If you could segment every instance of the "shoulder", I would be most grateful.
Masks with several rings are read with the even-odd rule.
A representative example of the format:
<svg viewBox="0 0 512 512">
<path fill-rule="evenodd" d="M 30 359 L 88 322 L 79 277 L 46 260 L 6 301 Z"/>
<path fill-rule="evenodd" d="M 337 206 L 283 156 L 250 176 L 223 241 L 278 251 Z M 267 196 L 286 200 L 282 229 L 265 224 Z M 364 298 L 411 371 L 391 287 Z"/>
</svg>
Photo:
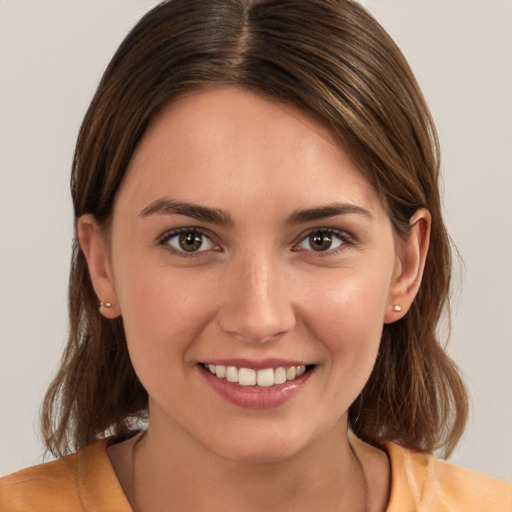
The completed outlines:
<svg viewBox="0 0 512 512">
<path fill-rule="evenodd" d="M 77 453 L 61 459 L 22 470 L 0 479 L 0 512 L 8 511 L 12 512 L 20 510 L 47 510 L 50 503 L 54 504 L 55 510 L 63 510 L 63 507 L 72 507 L 79 511 L 80 499 L 76 483 Z"/>
<path fill-rule="evenodd" d="M 81 512 L 87 510 L 118 512 L 123 512 L 131 510 L 125 499 L 108 458 L 105 442 L 98 442 L 76 453 L 57 460 L 28 468 L 17 472 L 0 479 L 0 512 L 60 512 L 64 511 Z"/>
<path fill-rule="evenodd" d="M 392 483 L 391 488 L 391 498 L 387 512 L 408 512 L 416 510 L 424 512 L 512 512 L 512 484 L 500 479 L 479 473 L 436 458 L 429 454 L 413 451 L 393 443 L 388 443 L 385 447 L 391 462 Z"/>
</svg>

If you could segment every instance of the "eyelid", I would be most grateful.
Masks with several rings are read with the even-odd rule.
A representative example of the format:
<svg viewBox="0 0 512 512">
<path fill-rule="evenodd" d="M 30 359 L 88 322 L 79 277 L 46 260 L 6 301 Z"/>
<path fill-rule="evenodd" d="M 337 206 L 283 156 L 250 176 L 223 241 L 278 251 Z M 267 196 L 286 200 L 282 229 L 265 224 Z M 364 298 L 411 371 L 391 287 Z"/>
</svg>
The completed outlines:
<svg viewBox="0 0 512 512">
<path fill-rule="evenodd" d="M 313 253 L 317 256 L 329 256 L 342 251 L 348 246 L 355 246 L 358 242 L 357 238 L 343 229 L 328 227 L 315 227 L 302 233 L 293 244 L 291 250 L 294 252 L 308 252 Z M 213 250 L 221 252 L 222 250 L 219 243 L 215 239 L 216 237 L 205 228 L 194 226 L 184 226 L 177 228 L 171 229 L 165 232 L 156 239 L 155 245 L 164 245 L 166 249 L 175 254 L 185 257 L 191 257 L 198 256 L 204 253 L 212 252 L 212 249 L 202 250 L 191 252 L 181 251 L 174 248 L 167 243 L 168 240 L 181 234 L 194 232 L 198 233 L 206 238 L 215 246 Z M 325 251 L 316 251 L 298 248 L 299 244 L 306 240 L 309 237 L 317 233 L 326 233 L 334 236 L 341 240 L 342 244 L 334 249 L 329 249 Z"/>
<path fill-rule="evenodd" d="M 210 252 L 213 250 L 220 250 L 219 244 L 214 240 L 214 236 L 207 230 L 203 228 L 192 226 L 186 226 L 177 228 L 167 231 L 157 238 L 156 245 L 161 245 L 166 247 L 164 248 L 174 254 L 184 257 L 191 257 L 198 256 L 204 253 Z M 209 240 L 214 247 L 213 249 L 200 250 L 188 252 L 179 250 L 171 246 L 168 242 L 171 239 L 185 233 L 196 233 Z"/>
<path fill-rule="evenodd" d="M 311 229 L 300 235 L 296 243 L 293 244 L 292 251 L 297 252 L 303 251 L 315 254 L 317 256 L 329 256 L 342 251 L 348 246 L 353 246 L 357 244 L 357 239 L 345 230 L 327 227 L 320 227 Z M 341 245 L 333 249 L 329 249 L 325 251 L 316 251 L 298 248 L 299 244 L 305 241 L 308 237 L 318 233 L 323 234 L 329 234 L 335 236 L 342 242 Z"/>
</svg>

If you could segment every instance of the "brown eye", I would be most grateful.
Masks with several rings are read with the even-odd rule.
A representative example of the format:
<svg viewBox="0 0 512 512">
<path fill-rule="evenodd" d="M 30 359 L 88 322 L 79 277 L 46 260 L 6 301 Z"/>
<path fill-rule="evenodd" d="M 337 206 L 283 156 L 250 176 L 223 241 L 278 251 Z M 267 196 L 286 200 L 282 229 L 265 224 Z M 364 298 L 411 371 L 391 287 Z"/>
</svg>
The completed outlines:
<svg viewBox="0 0 512 512">
<path fill-rule="evenodd" d="M 325 229 L 327 230 L 320 230 L 311 232 L 298 244 L 297 248 L 300 250 L 319 252 L 324 252 L 333 251 L 346 243 L 346 238 L 343 232 L 341 232 Z"/>
<path fill-rule="evenodd" d="M 331 247 L 332 243 L 332 236 L 328 233 L 318 233 L 312 235 L 309 237 L 310 243 L 311 248 L 315 251 L 323 251 L 327 250 Z"/>
<path fill-rule="evenodd" d="M 200 249 L 203 243 L 203 238 L 201 234 L 197 233 L 187 233 L 179 236 L 179 244 L 182 249 L 187 252 L 194 252 Z"/>
<path fill-rule="evenodd" d="M 199 253 L 214 249 L 216 247 L 209 237 L 199 231 L 192 229 L 187 229 L 172 233 L 171 233 L 162 240 L 162 243 L 169 245 L 176 253 Z"/>
</svg>

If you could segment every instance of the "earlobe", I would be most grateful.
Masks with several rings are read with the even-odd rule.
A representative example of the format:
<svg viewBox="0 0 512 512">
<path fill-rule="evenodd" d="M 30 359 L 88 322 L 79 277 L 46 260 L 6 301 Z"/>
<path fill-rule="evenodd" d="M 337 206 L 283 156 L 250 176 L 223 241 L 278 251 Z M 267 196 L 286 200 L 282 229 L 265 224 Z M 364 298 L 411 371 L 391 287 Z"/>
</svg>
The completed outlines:
<svg viewBox="0 0 512 512">
<path fill-rule="evenodd" d="M 77 223 L 77 232 L 81 249 L 86 259 L 92 284 L 98 298 L 98 307 L 101 314 L 107 318 L 112 319 L 121 315 L 117 305 L 117 300 L 115 292 L 114 281 L 112 273 L 107 242 L 98 223 L 92 214 L 86 214 L 78 218 Z"/>
<path fill-rule="evenodd" d="M 391 323 L 403 317 L 409 309 L 420 287 L 429 246 L 431 223 L 431 215 L 427 209 L 421 208 L 410 218 L 410 232 L 408 237 L 401 242 L 398 250 L 396 271 L 391 288 L 384 320 L 385 323 Z"/>
</svg>

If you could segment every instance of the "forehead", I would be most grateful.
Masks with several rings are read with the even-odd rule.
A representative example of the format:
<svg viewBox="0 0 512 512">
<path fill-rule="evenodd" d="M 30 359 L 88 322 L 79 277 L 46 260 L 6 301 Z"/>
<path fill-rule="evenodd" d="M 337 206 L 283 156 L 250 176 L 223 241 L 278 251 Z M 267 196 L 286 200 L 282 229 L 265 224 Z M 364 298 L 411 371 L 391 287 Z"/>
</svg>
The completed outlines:
<svg viewBox="0 0 512 512">
<path fill-rule="evenodd" d="M 170 195 L 173 199 L 186 200 L 216 207 L 229 200 L 235 207 L 235 197 L 246 202 L 251 198 L 268 206 L 274 201 L 293 207 L 293 201 L 308 204 L 335 202 L 342 199 L 371 205 L 380 204 L 375 191 L 328 128 L 293 106 L 266 98 L 254 93 L 227 87 L 212 87 L 194 90 L 171 102 L 154 117 L 133 156 L 119 194 L 125 198 L 125 203 L 133 205 L 156 199 L 156 195 Z"/>
</svg>

